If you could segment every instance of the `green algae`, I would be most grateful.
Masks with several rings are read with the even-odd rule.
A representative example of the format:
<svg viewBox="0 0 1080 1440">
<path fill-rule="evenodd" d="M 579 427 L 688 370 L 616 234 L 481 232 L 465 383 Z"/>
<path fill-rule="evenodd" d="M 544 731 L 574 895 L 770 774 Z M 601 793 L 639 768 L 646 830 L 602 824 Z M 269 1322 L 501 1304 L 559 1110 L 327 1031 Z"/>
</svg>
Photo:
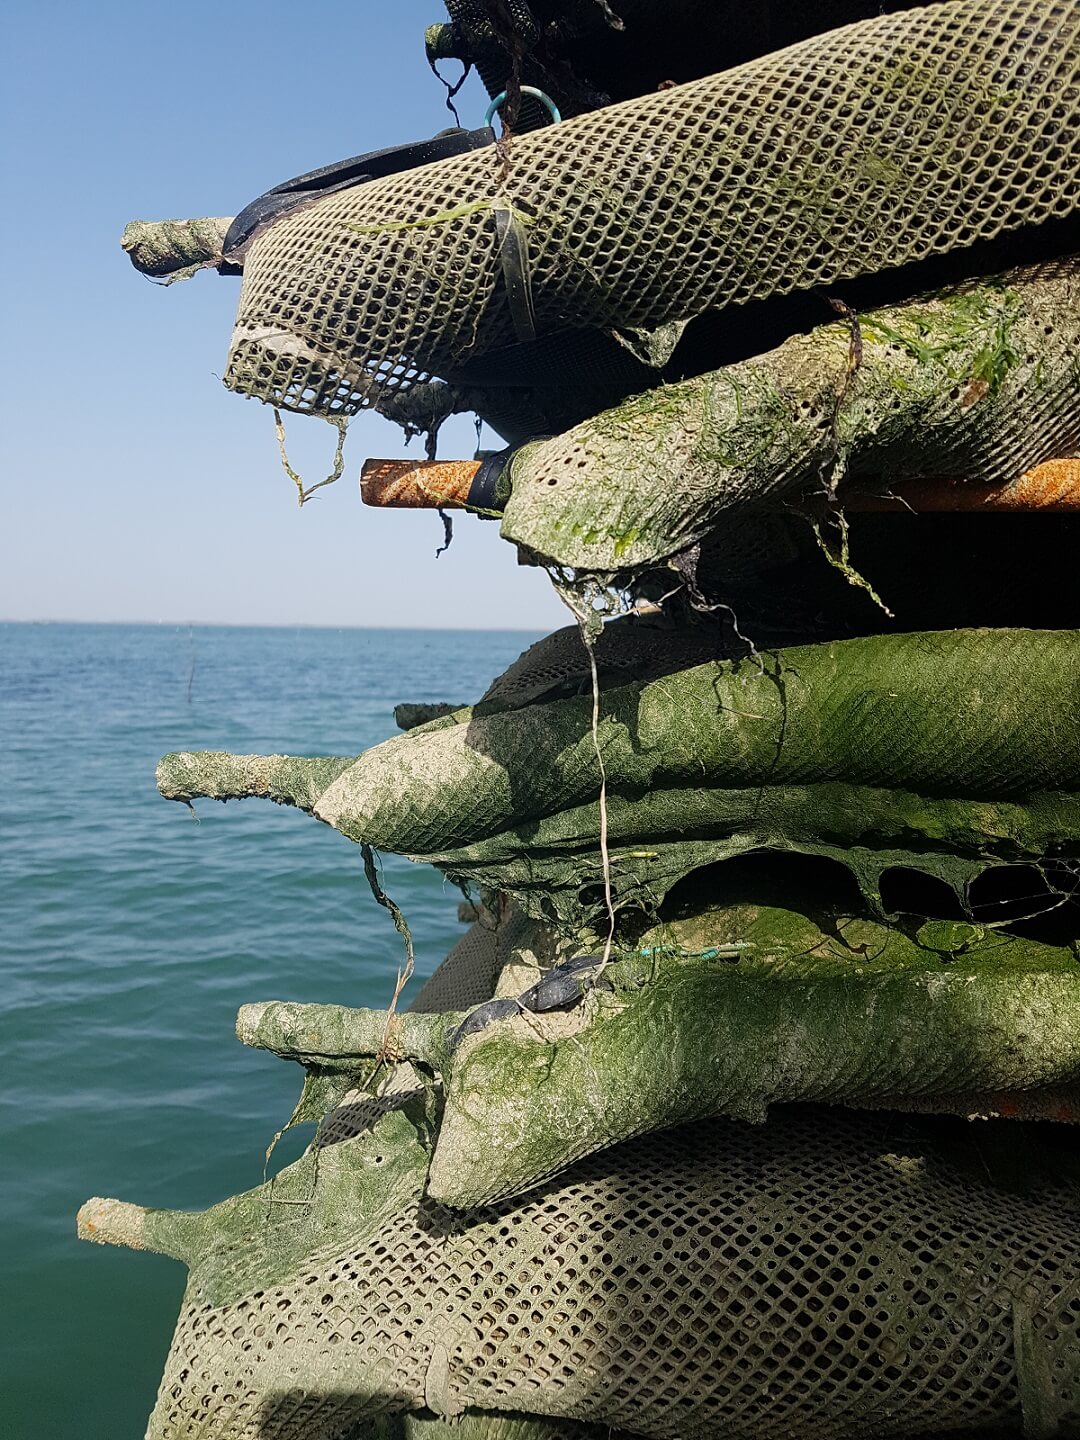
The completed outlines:
<svg viewBox="0 0 1080 1440">
<path fill-rule="evenodd" d="M 760 653 L 753 661 L 714 662 L 604 691 L 594 744 L 590 696 L 573 696 L 519 707 L 461 710 L 375 747 L 354 761 L 192 755 L 167 757 L 159 769 L 159 786 L 169 797 L 260 795 L 303 807 L 353 840 L 436 864 L 453 879 L 511 893 L 532 913 L 582 936 L 598 922 L 600 748 L 606 780 L 606 813 L 615 909 L 653 911 L 682 874 L 755 848 L 803 851 L 838 858 L 856 875 L 868 902 L 880 907 L 879 876 L 888 867 L 907 864 L 942 879 L 960 895 L 985 865 L 1080 853 L 1080 670 L 1073 631 L 973 630 L 876 637 Z"/>
<path fill-rule="evenodd" d="M 465 1208 L 525 1190 L 595 1150 L 635 1135 L 720 1113 L 759 1122 L 776 1101 L 824 1101 L 857 1106 L 923 1102 L 965 1113 L 980 1095 L 1080 1087 L 1080 965 L 1073 951 L 985 931 L 945 960 L 922 940 L 865 918 L 849 917 L 838 936 L 802 914 L 771 907 L 734 907 L 646 935 L 652 973 L 635 964 L 622 979 L 618 960 L 605 973 L 615 992 L 595 991 L 568 1016 L 505 1019 L 462 1041 L 453 1063 L 427 1188 L 439 1202 Z M 732 936 L 738 939 L 737 963 L 728 958 Z"/>
<path fill-rule="evenodd" d="M 843 486 L 881 488 L 940 474 L 975 484 L 1007 483 L 1044 458 L 1080 447 L 1080 274 L 1075 261 L 1065 260 L 966 285 L 796 334 L 772 352 L 699 377 L 644 392 L 548 441 L 524 447 L 511 462 L 512 491 L 502 520 L 502 534 L 552 565 L 578 571 L 582 579 L 656 567 L 717 532 L 738 511 Z M 859 362 L 852 361 L 852 323 L 858 325 Z"/>
<path fill-rule="evenodd" d="M 424 1102 L 414 1099 L 377 1117 L 370 1130 L 323 1149 L 312 1148 L 273 1179 L 200 1212 L 182 1212 L 126 1206 L 114 1201 L 90 1200 L 80 1213 L 80 1235 L 100 1243 L 118 1243 L 160 1252 L 182 1260 L 192 1269 L 187 1299 L 209 1306 L 230 1305 L 251 1291 L 289 1282 L 310 1262 L 311 1253 L 333 1248 L 361 1232 L 374 1235 L 387 1217 L 420 1195 L 427 1166 L 430 1137 Z"/>
<path fill-rule="evenodd" d="M 936 306 L 914 304 L 898 312 L 893 325 L 878 313 L 860 324 L 864 339 L 876 340 L 881 336 L 903 347 L 922 366 L 944 366 L 948 378 L 981 381 L 990 396 L 997 394 L 1010 371 L 1022 363 L 1024 357 L 1015 331 L 1024 314 L 1022 296 L 1005 285 L 988 284 L 955 294 L 946 316 Z M 1039 360 L 1036 384 L 1045 384 L 1044 364 Z M 985 337 L 972 354 L 972 334 Z M 892 383 L 907 388 L 909 382 L 897 375 Z"/>
</svg>

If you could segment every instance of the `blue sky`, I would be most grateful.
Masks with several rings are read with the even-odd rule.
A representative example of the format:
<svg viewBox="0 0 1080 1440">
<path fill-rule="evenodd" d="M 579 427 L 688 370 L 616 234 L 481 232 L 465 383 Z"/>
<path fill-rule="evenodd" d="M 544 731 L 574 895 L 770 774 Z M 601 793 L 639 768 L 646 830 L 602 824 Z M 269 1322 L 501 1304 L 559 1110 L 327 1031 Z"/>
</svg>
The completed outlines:
<svg viewBox="0 0 1080 1440">
<path fill-rule="evenodd" d="M 435 561 L 441 528 L 435 515 L 364 511 L 356 495 L 359 466 L 368 455 L 406 455 L 400 431 L 377 416 L 361 415 L 350 428 L 345 477 L 301 509 L 278 462 L 270 410 L 224 391 L 220 381 L 239 285 L 210 272 L 165 290 L 136 275 L 117 245 L 127 219 L 234 213 L 263 190 L 297 173 L 365 150 L 427 136 L 453 122 L 422 51 L 424 27 L 446 17 L 438 0 L 358 0 L 309 10 L 271 0 L 153 6 L 126 0 L 5 1 L 2 74 L 4 306 L 0 618 L 406 626 L 537 627 L 564 624 L 567 617 L 541 572 L 521 568 L 493 524 L 461 516 L 452 550 Z M 295 417 L 288 429 L 292 458 L 307 479 L 328 471 L 335 432 L 321 422 Z M 442 432 L 440 454 L 469 454 L 476 442 L 471 424 L 459 419 Z M 457 100 L 464 125 L 480 124 L 487 98 L 473 76 Z"/>
</svg>

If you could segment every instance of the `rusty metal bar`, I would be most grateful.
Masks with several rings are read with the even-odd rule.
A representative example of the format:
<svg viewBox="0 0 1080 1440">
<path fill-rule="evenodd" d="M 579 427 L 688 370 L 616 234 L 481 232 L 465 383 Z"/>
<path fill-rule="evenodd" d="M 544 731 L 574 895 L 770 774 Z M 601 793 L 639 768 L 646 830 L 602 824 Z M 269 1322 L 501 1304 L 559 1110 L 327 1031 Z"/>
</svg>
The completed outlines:
<svg viewBox="0 0 1080 1440">
<path fill-rule="evenodd" d="M 989 487 L 977 481 L 931 477 L 901 482 L 888 494 L 875 494 L 844 487 L 839 494 L 846 510 L 864 512 L 1080 512 L 1080 458 L 1064 458 L 1045 461 L 1004 486 Z M 363 464 L 360 480 L 361 496 L 365 504 L 378 507 L 405 508 L 463 508 L 481 463 L 475 460 L 429 461 L 370 459 Z"/>
<path fill-rule="evenodd" d="M 363 464 L 360 479 L 360 491 L 363 502 L 371 506 L 397 508 L 456 509 L 464 506 L 480 462 L 472 460 L 462 461 L 429 461 L 370 459 Z"/>
</svg>

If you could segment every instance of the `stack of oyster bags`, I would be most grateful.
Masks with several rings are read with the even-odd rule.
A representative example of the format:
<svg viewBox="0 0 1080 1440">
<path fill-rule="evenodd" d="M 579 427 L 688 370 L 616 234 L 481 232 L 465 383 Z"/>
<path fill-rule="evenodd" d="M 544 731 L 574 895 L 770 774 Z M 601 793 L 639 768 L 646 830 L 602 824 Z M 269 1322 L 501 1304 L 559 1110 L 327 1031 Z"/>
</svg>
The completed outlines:
<svg viewBox="0 0 1080 1440">
<path fill-rule="evenodd" d="M 478 463 L 365 466 L 365 499 L 477 510 L 559 587 L 577 622 L 532 647 L 468 709 L 402 707 L 411 730 L 354 758 L 170 754 L 157 773 L 167 798 L 260 796 L 302 808 L 358 844 L 433 865 L 474 895 L 476 922 L 411 1006 L 378 1011 L 266 1001 L 242 1007 L 238 1037 L 307 1071 L 297 1116 L 321 1122 L 312 1148 L 268 1185 L 193 1215 L 93 1199 L 79 1216 L 85 1237 L 164 1251 L 191 1274 L 149 1435 L 329 1439 L 430 1434 L 538 1439 L 622 1431 L 650 1437 L 1080 1436 L 1080 586 L 1080 14 L 1073 0 L 774 1 L 753 7 L 685 0 L 457 0 L 427 38 L 429 57 L 476 63 L 493 98 L 509 90 L 513 135 L 461 130 L 288 181 L 232 220 L 132 226 L 124 243 L 145 271 L 210 266 L 244 277 L 225 383 L 237 392 L 338 424 L 366 406 L 417 430 L 471 409 L 505 438 L 507 450 Z"/>
</svg>

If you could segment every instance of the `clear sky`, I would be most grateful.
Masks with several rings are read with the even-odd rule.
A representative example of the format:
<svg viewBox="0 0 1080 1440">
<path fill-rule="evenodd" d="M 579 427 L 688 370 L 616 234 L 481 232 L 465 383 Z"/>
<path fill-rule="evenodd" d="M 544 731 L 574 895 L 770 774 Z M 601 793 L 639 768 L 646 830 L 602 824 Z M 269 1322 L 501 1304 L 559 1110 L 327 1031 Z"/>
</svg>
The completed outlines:
<svg viewBox="0 0 1080 1440">
<path fill-rule="evenodd" d="M 240 282 L 209 272 L 164 289 L 133 271 L 117 242 L 127 220 L 232 214 L 265 189 L 295 174 L 370 149 L 429 136 L 453 121 L 423 54 L 423 28 L 446 15 L 438 0 L 348 0 L 308 7 L 276 0 L 185 0 L 169 7 L 126 0 L 3 0 L 0 116 L 3 150 L 2 521 L 0 525 L 0 618 L 391 626 L 553 627 L 568 620 L 542 572 L 522 568 L 492 523 L 461 515 L 451 551 L 434 559 L 442 528 L 436 515 L 364 511 L 357 496 L 358 467 L 368 455 L 420 454 L 389 421 L 363 414 L 350 426 L 345 477 L 299 510 L 293 486 L 279 467 L 270 409 L 226 392 L 220 382 Z M 328 471 L 335 433 L 321 421 L 294 417 L 288 430 L 293 461 L 310 482 Z M 463 418 L 445 426 L 439 453 L 469 455 L 476 444 L 472 425 Z M 487 96 L 473 76 L 457 99 L 463 125 L 481 124 Z"/>
</svg>

